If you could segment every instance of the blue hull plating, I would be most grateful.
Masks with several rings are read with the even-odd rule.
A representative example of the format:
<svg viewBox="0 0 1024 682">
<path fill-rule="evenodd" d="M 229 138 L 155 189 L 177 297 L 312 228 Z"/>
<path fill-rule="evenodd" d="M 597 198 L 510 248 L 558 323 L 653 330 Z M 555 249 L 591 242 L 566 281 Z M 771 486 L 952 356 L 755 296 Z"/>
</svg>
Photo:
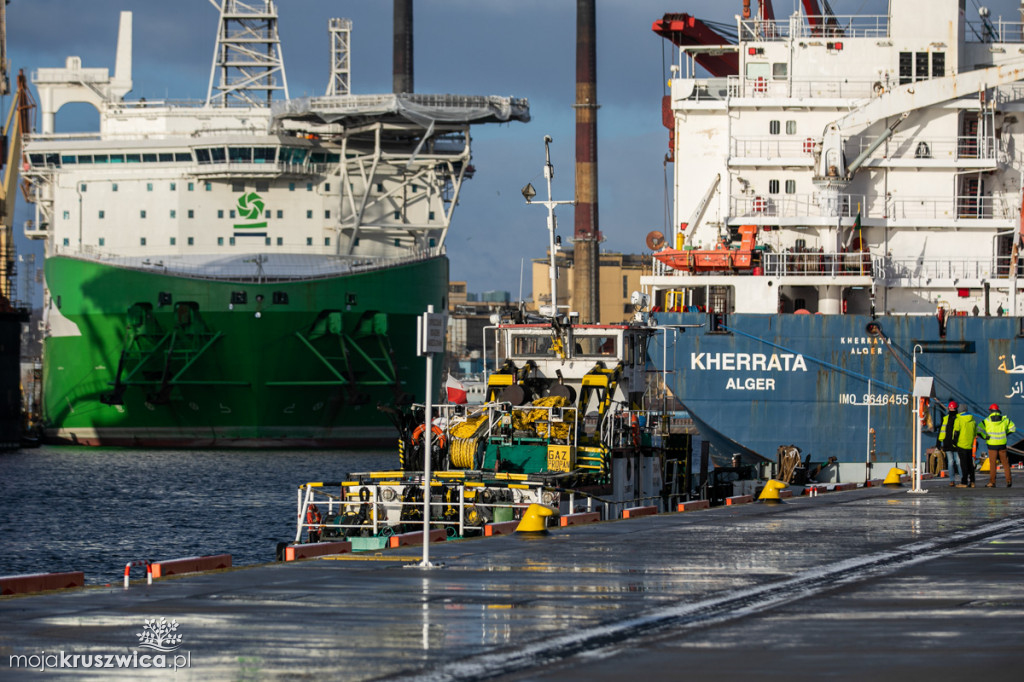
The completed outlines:
<svg viewBox="0 0 1024 682">
<path fill-rule="evenodd" d="M 914 408 L 912 394 L 915 352 L 918 376 L 934 376 L 935 396 L 925 414 L 923 445 L 932 445 L 947 402 L 952 399 L 980 419 L 987 415 L 990 403 L 998 403 L 1014 422 L 1024 425 L 1024 345 L 1019 318 L 989 317 L 955 317 L 947 320 L 943 336 L 937 318 L 929 316 L 873 318 L 855 315 L 736 314 L 727 316 L 720 331 L 710 331 L 708 315 L 700 313 L 658 313 L 660 325 L 704 325 L 658 336 L 649 356 L 658 371 L 667 370 L 668 383 L 701 432 L 724 458 L 739 452 L 746 460 L 757 455 L 775 460 L 778 446 L 794 444 L 817 462 L 833 456 L 840 462 L 907 462 L 913 455 Z M 870 323 L 879 325 L 881 336 L 868 333 Z"/>
</svg>

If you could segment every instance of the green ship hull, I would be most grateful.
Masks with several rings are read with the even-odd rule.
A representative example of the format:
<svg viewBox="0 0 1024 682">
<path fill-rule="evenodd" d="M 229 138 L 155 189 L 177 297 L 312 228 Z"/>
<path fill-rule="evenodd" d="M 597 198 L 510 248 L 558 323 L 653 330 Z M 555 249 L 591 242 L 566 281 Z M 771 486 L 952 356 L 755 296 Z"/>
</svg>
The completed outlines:
<svg viewBox="0 0 1024 682">
<path fill-rule="evenodd" d="M 96 261 L 59 256 L 46 259 L 45 272 L 54 307 L 44 351 L 44 417 L 48 439 L 81 444 L 156 447 L 351 447 L 392 443 L 396 434 L 388 416 L 376 408 L 406 399 L 424 400 L 425 360 L 416 354 L 416 320 L 431 304 L 439 311 L 446 309 L 448 258 L 441 257 L 315 279 L 212 279 L 123 267 Z M 433 384 L 440 387 L 440 362 Z"/>
</svg>

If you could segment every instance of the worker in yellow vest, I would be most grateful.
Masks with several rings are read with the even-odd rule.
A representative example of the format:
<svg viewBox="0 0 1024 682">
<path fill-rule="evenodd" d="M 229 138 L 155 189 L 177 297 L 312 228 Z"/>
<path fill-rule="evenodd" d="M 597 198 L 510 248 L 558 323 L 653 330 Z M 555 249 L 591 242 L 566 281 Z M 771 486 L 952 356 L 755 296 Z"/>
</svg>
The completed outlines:
<svg viewBox="0 0 1024 682">
<path fill-rule="evenodd" d="M 956 415 L 953 428 L 955 441 L 961 468 L 961 482 L 958 487 L 975 487 L 974 444 L 976 437 L 977 426 L 974 416 L 968 413 L 960 413 Z"/>
<path fill-rule="evenodd" d="M 1003 468 L 1007 487 L 1012 487 L 1012 478 L 1008 460 L 1006 447 L 1009 434 L 1015 433 L 1015 425 L 1010 419 L 1002 414 L 997 404 L 991 404 L 989 416 L 979 424 L 978 432 L 986 441 L 988 449 L 989 475 L 990 480 L 985 487 L 995 487 L 997 463 L 997 457 Z"/>
<path fill-rule="evenodd" d="M 949 401 L 948 406 L 948 412 L 943 418 L 937 434 L 936 445 L 945 455 L 950 486 L 956 485 L 956 471 L 959 467 L 962 476 L 964 471 L 958 462 L 959 458 L 954 433 L 958 407 L 957 401 Z"/>
</svg>

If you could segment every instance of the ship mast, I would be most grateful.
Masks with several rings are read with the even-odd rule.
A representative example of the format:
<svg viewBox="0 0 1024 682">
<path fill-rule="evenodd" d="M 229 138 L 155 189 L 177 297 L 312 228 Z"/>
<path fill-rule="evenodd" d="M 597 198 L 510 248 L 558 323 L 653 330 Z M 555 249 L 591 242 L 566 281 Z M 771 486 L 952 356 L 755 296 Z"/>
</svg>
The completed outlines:
<svg viewBox="0 0 1024 682">
<path fill-rule="evenodd" d="M 277 7 L 271 0 L 221 0 L 219 5 L 216 0 L 209 0 L 221 13 L 206 102 L 207 106 L 227 106 L 231 103 L 252 106 L 270 106 L 276 92 L 283 92 L 284 98 L 288 98 L 287 84 L 277 25 Z M 219 84 L 214 88 L 214 81 L 219 71 Z"/>
</svg>

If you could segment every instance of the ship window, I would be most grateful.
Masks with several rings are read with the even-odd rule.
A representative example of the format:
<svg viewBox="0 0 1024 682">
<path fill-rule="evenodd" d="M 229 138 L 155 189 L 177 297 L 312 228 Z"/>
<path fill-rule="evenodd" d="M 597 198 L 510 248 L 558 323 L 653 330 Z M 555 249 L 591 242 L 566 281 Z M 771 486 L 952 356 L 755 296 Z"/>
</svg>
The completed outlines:
<svg viewBox="0 0 1024 682">
<path fill-rule="evenodd" d="M 145 219 L 146 217 L 146 210 L 142 209 L 144 210 L 140 210 L 140 218 Z"/>
<path fill-rule="evenodd" d="M 902 85 L 911 83 L 913 79 L 913 57 L 911 52 L 899 52 L 899 84 Z"/>
<path fill-rule="evenodd" d="M 771 74 L 771 64 L 764 62 L 748 62 L 746 65 L 746 78 L 750 80 L 761 78 L 768 78 Z"/>
<path fill-rule="evenodd" d="M 289 191 L 295 191 L 295 184 L 294 182 L 290 182 L 288 186 Z"/>
<path fill-rule="evenodd" d="M 235 219 L 236 217 L 236 213 L 234 209 L 230 210 L 229 211 L 229 218 L 231 219 Z"/>
<path fill-rule="evenodd" d="M 394 239 L 394 246 L 398 247 L 401 246 L 401 241 L 399 238 L 395 238 L 397 239 Z"/>
<path fill-rule="evenodd" d="M 110 154 L 109 159 L 110 163 L 124 163 L 124 154 Z"/>
<path fill-rule="evenodd" d="M 780 184 L 778 179 L 770 179 L 768 185 L 768 190 L 769 194 L 779 194 Z"/>
<path fill-rule="evenodd" d="M 142 160 L 139 154 L 126 154 L 126 161 L 129 163 L 138 163 Z"/>
<path fill-rule="evenodd" d="M 176 244 L 176 237 L 172 237 L 174 236 L 170 237 L 170 244 L 171 246 L 175 246 Z"/>
<path fill-rule="evenodd" d="M 283 210 L 278 210 L 277 209 L 276 216 L 278 219 L 282 219 L 283 217 Z"/>
<path fill-rule="evenodd" d="M 791 135 L 796 134 L 796 120 L 786 120 L 786 134 Z"/>
<path fill-rule="evenodd" d="M 256 181 L 255 184 L 255 191 L 263 193 L 268 192 L 270 188 L 270 183 L 266 181 Z"/>
<path fill-rule="evenodd" d="M 163 152 L 165 153 L 159 153 L 158 157 L 160 162 L 165 163 L 169 163 L 174 161 L 173 153 Z"/>
<path fill-rule="evenodd" d="M 44 156 L 41 154 L 30 154 L 29 156 L 31 164 L 38 166 L 44 164 Z"/>
<path fill-rule="evenodd" d="M 224 238 L 222 237 L 218 237 L 217 240 L 217 245 L 219 246 L 223 246 L 224 244 Z"/>
<path fill-rule="evenodd" d="M 338 163 L 340 160 L 340 154 L 336 153 L 328 153 L 327 157 L 328 163 Z"/>
<path fill-rule="evenodd" d="M 100 210 L 98 213 L 98 218 L 100 219 L 104 219 L 105 217 L 105 212 L 104 210 Z"/>
<path fill-rule="evenodd" d="M 428 214 L 428 218 L 429 220 L 433 220 L 435 219 L 435 215 L 434 211 L 430 211 Z"/>
<path fill-rule="evenodd" d="M 187 238 L 187 245 L 189 246 L 193 246 L 194 244 L 194 237 L 191 237 L 191 236 Z"/>
<path fill-rule="evenodd" d="M 69 240 L 68 238 L 64 238 L 63 241 L 63 246 L 67 247 L 68 245 L 69 247 Z M 58 302 L 58 307 L 60 307 L 59 303 Z"/>
<path fill-rule="evenodd" d="M 180 162 L 184 162 L 189 163 L 192 161 L 192 157 L 190 153 L 186 152 L 176 152 L 175 155 L 175 161 Z"/>
<path fill-rule="evenodd" d="M 806 248 L 806 240 L 804 239 L 796 239 L 795 242 L 795 248 L 799 250 L 802 249 Z"/>
<path fill-rule="evenodd" d="M 313 184 L 311 183 L 307 183 L 306 188 L 306 189 L 308 192 L 312 192 L 313 190 Z"/>
<path fill-rule="evenodd" d="M 536 356 L 545 356 L 551 354 L 551 339 L 550 335 L 512 335 L 512 344 L 513 354 L 517 355 Z"/>
<path fill-rule="evenodd" d="M 931 55 L 932 62 L 931 77 L 934 78 L 940 78 L 945 76 L 945 56 L 944 52 L 936 52 Z"/>
<path fill-rule="evenodd" d="M 288 293 L 283 291 L 275 291 L 272 295 L 272 302 L 275 304 L 287 304 L 289 301 Z"/>
<path fill-rule="evenodd" d="M 245 191 L 245 184 L 242 182 L 233 182 L 232 185 L 232 191 L 240 193 Z"/>
<path fill-rule="evenodd" d="M 102 247 L 105 246 L 105 239 L 104 237 L 100 237 L 98 240 L 98 246 Z"/>
<path fill-rule="evenodd" d="M 788 64 L 784 62 L 772 64 L 772 72 L 774 80 L 785 80 L 788 75 Z"/>
<path fill-rule="evenodd" d="M 205 191 L 212 191 L 212 183 L 208 181 L 204 183 L 204 187 Z"/>
<path fill-rule="evenodd" d="M 354 241 L 353 247 L 354 246 L 359 246 L 360 240 L 361 239 L 357 238 Z"/>
<path fill-rule="evenodd" d="M 786 180 L 785 185 L 785 194 L 796 194 L 796 181 L 791 179 L 790 180 Z"/>
<path fill-rule="evenodd" d="M 142 161 L 146 163 L 156 163 L 158 158 L 156 153 L 142 153 Z"/>
<path fill-rule="evenodd" d="M 316 164 L 322 164 L 326 162 L 326 154 L 323 152 L 312 152 L 310 155 L 310 159 L 311 163 Z"/>
<path fill-rule="evenodd" d="M 176 211 L 175 209 L 171 209 L 170 212 L 170 218 L 172 219 L 176 219 Z"/>
<path fill-rule="evenodd" d="M 118 190 L 118 183 L 112 183 L 112 190 L 113 192 L 117 192 Z"/>
<path fill-rule="evenodd" d="M 331 215 L 329 214 L 331 213 L 330 210 L 325 210 L 324 215 L 325 219 L 330 219 Z"/>
<path fill-rule="evenodd" d="M 223 209 L 218 209 L 217 214 L 217 218 L 219 219 L 223 219 L 224 215 L 224 213 Z"/>
<path fill-rule="evenodd" d="M 269 210 L 265 210 L 265 218 L 270 219 L 271 217 L 272 212 L 268 209 Z"/>
<path fill-rule="evenodd" d="M 312 246 L 313 241 L 312 237 L 307 237 L 306 240 L 306 245 L 308 246 Z"/>
<path fill-rule="evenodd" d="M 622 294 L 623 298 L 629 297 L 628 284 L 628 276 L 622 276 Z"/>
<path fill-rule="evenodd" d="M 94 155 L 93 159 L 95 163 L 99 164 L 100 163 L 108 163 L 108 155 Z"/>
<path fill-rule="evenodd" d="M 769 123 L 769 130 L 770 134 L 775 135 L 780 134 L 781 128 L 780 121 L 776 120 L 771 120 Z"/>
<path fill-rule="evenodd" d="M 176 191 L 176 184 L 175 182 L 171 182 L 170 185 L 170 191 Z"/>
<path fill-rule="evenodd" d="M 293 148 L 281 148 L 279 159 L 283 163 L 302 164 L 305 158 L 305 150 Z"/>
<path fill-rule="evenodd" d="M 146 239 L 145 237 L 141 237 L 140 240 L 140 245 L 142 246 L 146 246 Z"/>
<path fill-rule="evenodd" d="M 76 157 L 73 155 L 61 155 L 61 164 L 67 164 L 71 165 L 76 163 Z"/>
<path fill-rule="evenodd" d="M 70 217 L 70 212 L 66 210 L 64 211 L 63 212 L 63 218 L 65 219 L 69 219 Z"/>
<path fill-rule="evenodd" d="M 189 182 L 187 185 L 187 190 L 190 191 L 194 191 L 194 184 L 193 182 Z"/>
<path fill-rule="evenodd" d="M 394 219 L 398 220 L 401 218 L 401 214 L 400 211 L 395 210 L 393 215 L 394 217 Z"/>
<path fill-rule="evenodd" d="M 199 164 L 210 164 L 210 157 L 209 150 L 205 149 L 196 149 L 195 152 L 197 160 Z"/>
<path fill-rule="evenodd" d="M 230 237 L 229 240 L 229 245 L 234 246 L 235 244 L 235 237 Z"/>
<path fill-rule="evenodd" d="M 331 190 L 331 185 L 328 181 L 328 183 L 324 183 L 324 191 L 326 192 L 330 192 Z M 413 187 L 413 191 L 415 191 L 415 184 Z"/>
<path fill-rule="evenodd" d="M 210 151 L 211 159 L 213 163 L 223 163 L 226 159 L 226 154 L 224 149 L 219 147 L 211 148 Z"/>
<path fill-rule="evenodd" d="M 414 193 L 418 191 L 419 189 L 418 185 L 414 184 L 412 184 L 411 187 L 411 191 Z"/>
<path fill-rule="evenodd" d="M 253 149 L 253 159 L 255 163 L 273 163 L 275 159 L 275 147 L 265 148 L 258 147 Z"/>
<path fill-rule="evenodd" d="M 313 211 L 311 210 L 307 210 L 306 215 L 307 219 L 312 219 L 313 215 Z"/>
<path fill-rule="evenodd" d="M 929 54 L 926 52 L 917 52 L 915 55 L 915 81 L 923 80 L 928 78 L 929 60 Z"/>
<path fill-rule="evenodd" d="M 576 336 L 576 355 L 603 356 L 616 356 L 617 340 L 615 336 L 606 336 L 582 337 Z"/>
<path fill-rule="evenodd" d="M 187 213 L 187 217 L 190 219 L 193 219 L 194 217 L 194 211 L 193 209 L 189 209 Z"/>
<path fill-rule="evenodd" d="M 148 192 L 152 192 L 153 190 L 153 183 L 147 183 L 146 187 L 146 191 Z"/>
<path fill-rule="evenodd" d="M 239 148 L 229 148 L 229 157 L 231 162 L 242 162 L 246 163 L 251 162 L 253 157 L 252 148 L 246 147 Z"/>
<path fill-rule="evenodd" d="M 378 183 L 377 186 L 377 190 L 378 192 L 382 192 L 384 191 L 384 187 L 382 183 Z"/>
<path fill-rule="evenodd" d="M 282 246 L 283 244 L 283 238 L 279 237 L 277 237 L 276 242 L 277 246 Z"/>
<path fill-rule="evenodd" d="M 92 155 L 78 155 L 78 164 L 92 164 Z"/>
<path fill-rule="evenodd" d="M 270 237 L 266 237 L 265 240 L 265 245 L 270 246 L 271 244 L 271 239 Z"/>
<path fill-rule="evenodd" d="M 324 246 L 329 247 L 331 243 L 331 241 L 330 237 L 325 237 L 324 240 Z"/>
<path fill-rule="evenodd" d="M 247 304 L 247 291 L 232 291 L 230 294 L 230 303 L 234 305 L 243 305 Z"/>
<path fill-rule="evenodd" d="M 432 247 L 436 246 L 436 242 L 435 238 L 431 237 L 428 241 L 429 241 L 429 246 Z"/>
</svg>

